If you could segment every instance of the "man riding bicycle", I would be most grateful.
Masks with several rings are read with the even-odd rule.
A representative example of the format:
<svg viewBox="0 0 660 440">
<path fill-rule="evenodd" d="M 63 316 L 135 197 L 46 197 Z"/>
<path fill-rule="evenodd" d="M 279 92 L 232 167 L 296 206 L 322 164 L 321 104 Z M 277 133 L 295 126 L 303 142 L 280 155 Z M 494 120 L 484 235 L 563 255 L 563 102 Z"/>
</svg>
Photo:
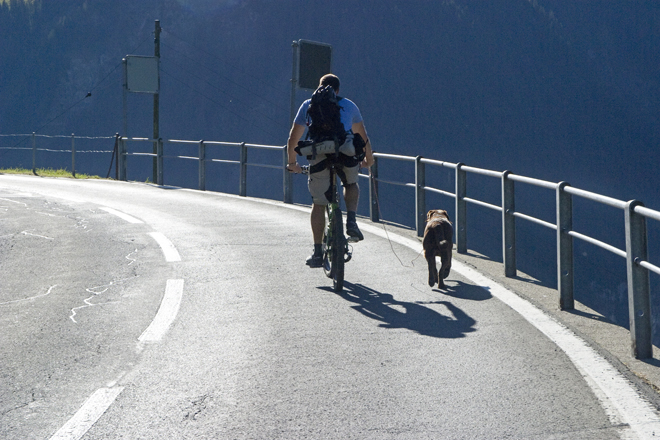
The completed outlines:
<svg viewBox="0 0 660 440">
<path fill-rule="evenodd" d="M 354 166 L 342 166 L 339 174 L 344 189 L 343 193 L 347 211 L 346 230 L 347 235 L 361 241 L 364 236 L 359 229 L 356 220 L 356 214 L 359 198 L 358 173 L 360 168 L 370 168 L 374 161 L 371 145 L 367 134 L 360 111 L 354 103 L 346 98 L 338 97 L 341 121 L 346 132 L 361 136 L 366 143 L 365 148 L 365 156 L 361 163 Z M 311 223 L 314 245 L 313 254 L 306 259 L 306 264 L 311 267 L 321 267 L 323 263 L 322 246 L 323 233 L 325 225 L 325 207 L 328 203 L 329 199 L 326 193 L 330 187 L 330 173 L 327 167 L 313 173 L 314 165 L 321 163 L 327 156 L 318 153 L 315 158 L 310 159 L 310 172 L 308 180 L 308 187 L 313 200 L 311 215 Z M 308 125 L 308 111 L 311 100 L 307 99 L 300 107 L 292 125 L 287 144 L 288 161 L 287 170 L 296 173 L 301 173 L 302 169 L 297 162 L 297 154 L 295 150 Z M 329 86 L 338 94 L 341 80 L 333 74 L 327 74 L 320 79 L 320 86 Z"/>
</svg>

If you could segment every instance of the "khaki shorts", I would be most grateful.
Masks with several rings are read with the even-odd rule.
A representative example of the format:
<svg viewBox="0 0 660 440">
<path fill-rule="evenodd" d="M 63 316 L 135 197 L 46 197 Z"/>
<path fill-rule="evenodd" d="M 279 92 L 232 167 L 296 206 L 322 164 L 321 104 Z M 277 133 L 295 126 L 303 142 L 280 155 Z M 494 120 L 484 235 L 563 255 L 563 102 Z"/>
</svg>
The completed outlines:
<svg viewBox="0 0 660 440">
<path fill-rule="evenodd" d="M 330 194 L 328 194 L 330 187 L 330 170 L 325 167 L 322 171 L 315 173 L 309 175 L 308 182 L 308 188 L 313 200 L 313 203 L 319 205 L 324 206 L 328 204 L 330 200 Z M 343 186 L 354 184 L 358 182 L 359 165 L 352 167 L 341 167 L 346 177 L 341 177 L 342 183 Z M 310 166 L 314 165 L 325 159 L 325 155 L 318 155 L 316 159 L 309 161 Z"/>
</svg>

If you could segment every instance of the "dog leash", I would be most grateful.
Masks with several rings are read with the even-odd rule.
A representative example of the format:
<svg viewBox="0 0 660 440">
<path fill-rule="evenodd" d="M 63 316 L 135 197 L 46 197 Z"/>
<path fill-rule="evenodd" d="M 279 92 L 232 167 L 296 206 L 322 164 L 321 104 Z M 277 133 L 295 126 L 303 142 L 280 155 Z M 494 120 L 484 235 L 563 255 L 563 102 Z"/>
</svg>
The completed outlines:
<svg viewBox="0 0 660 440">
<path fill-rule="evenodd" d="M 381 222 L 387 239 L 389 243 L 392 252 L 400 263 L 402 267 L 411 268 L 415 267 L 414 263 L 419 257 L 422 253 L 423 249 L 419 252 L 417 256 L 411 261 L 411 266 L 406 266 L 396 252 L 393 246 L 393 244 L 390 238 L 384 222 Z M 382 212 L 380 206 L 379 196 L 376 184 L 373 188 L 375 196 L 377 209 L 379 214 L 379 218 L 383 218 Z"/>
</svg>

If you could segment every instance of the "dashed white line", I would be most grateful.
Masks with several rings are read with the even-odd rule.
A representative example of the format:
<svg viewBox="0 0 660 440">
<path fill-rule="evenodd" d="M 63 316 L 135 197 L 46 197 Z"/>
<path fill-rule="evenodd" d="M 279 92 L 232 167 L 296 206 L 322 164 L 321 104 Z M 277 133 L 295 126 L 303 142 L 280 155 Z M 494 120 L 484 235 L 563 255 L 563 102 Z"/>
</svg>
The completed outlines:
<svg viewBox="0 0 660 440">
<path fill-rule="evenodd" d="M 118 217 L 130 223 L 135 224 L 139 224 L 143 223 L 142 221 L 136 218 L 124 213 L 108 207 L 101 207 L 100 209 L 105 211 Z"/>
<path fill-rule="evenodd" d="M 149 235 L 151 235 L 161 248 L 164 254 L 165 258 L 167 262 L 172 262 L 181 261 L 181 257 L 176 249 L 169 239 L 159 232 L 150 232 Z"/>
<path fill-rule="evenodd" d="M 80 440 L 85 434 L 111 405 L 124 388 L 122 387 L 114 387 L 112 388 L 101 388 L 94 392 L 72 418 L 49 439 L 51 440 Z"/>
<path fill-rule="evenodd" d="M 158 342 L 165 334 L 176 317 L 182 300 L 184 280 L 178 279 L 176 280 L 168 280 L 165 294 L 158 311 L 155 317 L 151 323 L 138 339 L 142 343 Z"/>
</svg>

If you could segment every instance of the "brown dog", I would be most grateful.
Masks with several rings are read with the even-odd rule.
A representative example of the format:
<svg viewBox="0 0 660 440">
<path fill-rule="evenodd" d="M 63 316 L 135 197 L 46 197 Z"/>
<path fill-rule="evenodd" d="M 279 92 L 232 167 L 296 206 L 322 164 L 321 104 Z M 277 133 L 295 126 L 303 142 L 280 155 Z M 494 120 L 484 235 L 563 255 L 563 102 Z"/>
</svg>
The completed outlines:
<svg viewBox="0 0 660 440">
<path fill-rule="evenodd" d="M 424 233 L 423 244 L 424 253 L 428 264 L 429 276 L 428 283 L 432 287 L 437 283 L 439 288 L 446 288 L 443 279 L 448 277 L 451 268 L 453 240 L 453 227 L 445 210 L 430 210 L 427 214 L 427 221 Z M 441 257 L 441 267 L 438 272 L 436 268 L 436 256 Z"/>
</svg>

